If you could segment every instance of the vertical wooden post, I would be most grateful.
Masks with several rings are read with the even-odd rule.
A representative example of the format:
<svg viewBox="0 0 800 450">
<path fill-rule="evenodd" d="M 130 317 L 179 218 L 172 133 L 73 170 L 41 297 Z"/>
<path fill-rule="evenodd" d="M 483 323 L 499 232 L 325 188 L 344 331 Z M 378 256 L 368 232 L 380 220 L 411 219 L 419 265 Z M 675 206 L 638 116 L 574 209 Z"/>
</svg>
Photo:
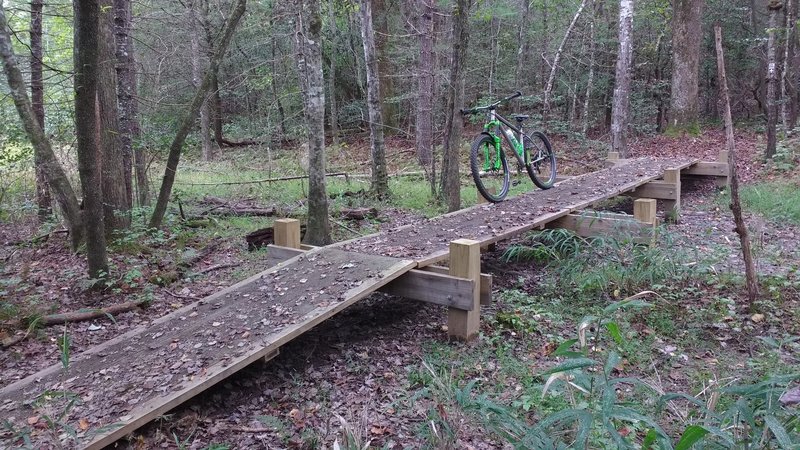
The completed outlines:
<svg viewBox="0 0 800 450">
<path fill-rule="evenodd" d="M 656 221 L 657 200 L 653 199 L 639 198 L 634 201 L 634 218 L 640 222 L 651 224 L 653 225 Z"/>
<path fill-rule="evenodd" d="M 728 164 L 728 175 L 723 178 L 721 177 L 716 178 L 716 186 L 720 188 L 727 187 L 730 183 L 730 174 L 732 169 L 730 165 L 729 151 L 720 151 L 718 155 L 717 160 L 719 162 Z"/>
<path fill-rule="evenodd" d="M 612 161 L 620 160 L 619 159 L 619 152 L 608 152 L 607 159 L 607 160 Z"/>
<path fill-rule="evenodd" d="M 680 220 L 681 196 L 681 186 L 680 169 L 666 169 L 663 177 L 664 181 L 674 184 L 675 188 L 676 200 L 665 200 L 665 215 L 668 220 L 674 223 L 678 223 Z"/>
<path fill-rule="evenodd" d="M 453 276 L 474 280 L 473 291 L 473 307 L 472 311 L 467 311 L 450 308 L 448 312 L 448 337 L 460 340 L 469 340 L 475 337 L 479 331 L 480 319 L 480 247 L 479 242 L 466 239 L 461 239 L 450 242 L 450 265 L 449 274 Z"/>
<path fill-rule="evenodd" d="M 295 219 L 279 219 L 274 222 L 274 239 L 275 245 L 286 247 L 300 249 L 300 222 Z"/>
</svg>

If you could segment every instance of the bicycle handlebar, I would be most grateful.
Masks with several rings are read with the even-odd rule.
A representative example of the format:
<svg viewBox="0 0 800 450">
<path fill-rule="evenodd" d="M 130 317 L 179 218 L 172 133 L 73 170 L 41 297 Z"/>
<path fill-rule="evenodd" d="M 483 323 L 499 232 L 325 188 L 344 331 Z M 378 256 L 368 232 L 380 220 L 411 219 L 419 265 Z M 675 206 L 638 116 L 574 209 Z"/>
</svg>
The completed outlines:
<svg viewBox="0 0 800 450">
<path fill-rule="evenodd" d="M 515 93 L 492 104 L 484 106 L 472 108 L 473 109 L 461 109 L 460 111 L 462 115 L 475 114 L 480 111 L 494 109 L 499 105 L 503 103 L 507 102 L 523 95 L 520 91 L 515 92 Z"/>
</svg>

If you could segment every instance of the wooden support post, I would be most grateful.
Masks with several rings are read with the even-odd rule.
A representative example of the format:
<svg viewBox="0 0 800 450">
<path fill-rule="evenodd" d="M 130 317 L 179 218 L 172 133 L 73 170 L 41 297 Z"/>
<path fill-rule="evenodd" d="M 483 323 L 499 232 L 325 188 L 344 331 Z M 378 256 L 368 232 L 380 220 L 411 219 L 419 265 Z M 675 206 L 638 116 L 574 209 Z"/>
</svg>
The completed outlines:
<svg viewBox="0 0 800 450">
<path fill-rule="evenodd" d="M 607 160 L 612 161 L 620 160 L 619 159 L 619 152 L 608 152 L 607 159 Z"/>
<path fill-rule="evenodd" d="M 655 199 L 642 198 L 634 200 L 634 218 L 640 222 L 650 224 L 655 224 L 656 218 L 657 203 Z"/>
<path fill-rule="evenodd" d="M 475 337 L 479 331 L 480 319 L 480 244 L 476 241 L 465 239 L 460 239 L 450 242 L 450 275 L 452 276 L 474 280 L 473 289 L 473 307 L 471 311 L 466 311 L 452 308 L 448 309 L 448 336 L 460 340 L 469 340 Z"/>
<path fill-rule="evenodd" d="M 665 210 L 665 216 L 667 220 L 673 223 L 678 223 L 680 220 L 681 198 L 681 186 L 680 169 L 666 169 L 663 177 L 665 182 L 672 184 L 675 190 L 675 198 L 671 200 L 664 200 Z"/>
<path fill-rule="evenodd" d="M 275 245 L 291 248 L 298 249 L 301 247 L 300 240 L 300 222 L 295 219 L 279 219 L 274 222 L 274 239 Z"/>
<path fill-rule="evenodd" d="M 722 188 L 727 187 L 730 182 L 730 173 L 734 168 L 730 166 L 729 151 L 720 151 L 718 155 L 717 162 L 724 163 L 728 165 L 728 172 L 724 178 L 717 178 L 716 182 L 716 186 Z"/>
</svg>

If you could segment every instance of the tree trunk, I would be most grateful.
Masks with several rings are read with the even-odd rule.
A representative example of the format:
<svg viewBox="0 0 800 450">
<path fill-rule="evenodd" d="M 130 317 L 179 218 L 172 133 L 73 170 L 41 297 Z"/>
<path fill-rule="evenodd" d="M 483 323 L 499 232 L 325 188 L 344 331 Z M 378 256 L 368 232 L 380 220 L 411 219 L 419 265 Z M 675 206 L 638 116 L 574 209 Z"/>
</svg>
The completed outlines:
<svg viewBox="0 0 800 450">
<path fill-rule="evenodd" d="M 595 40 L 595 5 L 594 0 L 592 0 L 590 6 L 590 10 L 589 25 L 590 29 L 589 42 L 589 63 L 587 79 L 586 92 L 584 100 L 583 110 L 582 125 L 581 130 L 584 137 L 588 136 L 590 117 L 590 102 L 593 89 L 595 58 L 595 49 L 596 45 Z"/>
<path fill-rule="evenodd" d="M 519 0 L 521 9 L 519 26 L 517 32 L 517 45 L 516 64 L 514 76 L 514 85 L 516 90 L 524 92 L 526 76 L 523 72 L 528 66 L 525 63 L 529 50 L 528 34 L 530 18 L 530 0 Z"/>
<path fill-rule="evenodd" d="M 84 233 L 80 208 L 76 195 L 63 168 L 57 159 L 49 141 L 36 118 L 27 94 L 27 88 L 21 71 L 17 63 L 2 2 L 0 2 L 0 56 L 7 79 L 10 93 L 25 131 L 33 146 L 35 163 L 36 167 L 41 168 L 60 208 L 70 234 L 72 249 L 76 250 L 83 241 Z"/>
<path fill-rule="evenodd" d="M 101 158 L 99 163 L 102 171 L 102 200 L 104 215 L 105 236 L 110 237 L 114 231 L 129 228 L 131 219 L 130 213 L 132 202 L 131 154 L 123 152 L 120 135 L 119 111 L 117 100 L 116 53 L 114 35 L 114 15 L 113 0 L 99 0 L 98 27 L 99 35 L 95 36 L 98 54 L 97 91 L 98 107 L 95 112 L 98 116 L 99 125 L 98 131 Z"/>
<path fill-rule="evenodd" d="M 192 102 L 185 115 L 181 120 L 179 129 L 171 144 L 164 174 L 157 201 L 149 224 L 150 228 L 159 228 L 164 217 L 174 181 L 183 145 L 189 132 L 193 127 L 202 105 L 206 98 L 213 77 L 223 58 L 238 23 L 246 8 L 246 0 L 237 0 L 221 32 L 221 37 L 217 43 L 207 71 L 200 86 L 195 93 Z"/>
<path fill-rule="evenodd" d="M 718 79 L 720 90 L 720 103 L 722 104 L 726 136 L 726 149 L 728 153 L 728 158 L 730 182 L 731 202 L 730 207 L 732 211 L 736 225 L 736 230 L 740 238 L 743 255 L 749 304 L 751 311 L 759 294 L 757 275 L 752 255 L 751 246 L 748 230 L 742 214 L 742 210 L 738 190 L 738 177 L 736 165 L 736 156 L 733 125 L 726 76 L 723 50 L 721 29 L 719 24 L 715 24 L 714 28 L 715 34 L 715 42 L 717 57 Z"/>
<path fill-rule="evenodd" d="M 615 77 L 615 85 L 613 99 L 611 133 L 612 145 L 612 151 L 617 152 L 621 158 L 627 157 L 627 132 L 629 117 L 629 98 L 631 78 L 631 69 L 633 49 L 632 42 L 632 33 L 634 0 L 620 0 L 619 27 L 619 51 L 617 59 Z"/>
<path fill-rule="evenodd" d="M 30 84 L 32 107 L 39 125 L 43 130 L 45 126 L 44 93 L 42 63 L 42 20 L 43 0 L 31 0 L 30 5 L 31 10 L 30 23 L 30 40 L 31 58 L 30 62 L 31 78 Z M 44 222 L 52 218 L 52 201 L 44 170 L 35 161 L 36 185 L 36 196 L 39 222 Z"/>
<path fill-rule="evenodd" d="M 138 116 L 136 59 L 132 33 L 132 5 L 131 0 L 114 0 L 115 18 L 116 59 L 117 87 L 117 97 L 119 109 L 119 126 L 121 151 L 127 155 L 133 155 L 133 162 L 136 184 L 136 198 L 140 206 L 150 205 L 149 185 L 146 172 L 147 168 L 147 158 L 144 150 L 139 146 L 134 146 L 134 141 L 140 136 L 140 128 Z"/>
<path fill-rule="evenodd" d="M 99 0 L 77 0 L 73 3 L 75 22 L 74 56 L 75 60 L 75 129 L 76 133 L 78 166 L 83 196 L 83 215 L 86 234 L 86 246 L 89 278 L 100 279 L 108 276 L 108 263 L 106 251 L 102 182 L 101 153 L 98 147 L 101 139 L 99 127 L 104 126 L 98 114 L 99 81 L 101 69 L 99 59 L 102 52 L 98 36 L 102 36 Z"/>
<path fill-rule="evenodd" d="M 223 113 L 219 82 L 219 69 L 217 72 L 213 74 L 210 90 L 211 90 L 211 97 L 209 109 L 211 114 L 211 119 L 215 141 L 218 147 L 220 147 L 226 142 L 223 133 Z M 207 40 L 209 47 L 213 46 L 213 40 L 211 36 L 207 36 Z M 208 21 L 206 21 L 206 25 L 208 26 Z"/>
<path fill-rule="evenodd" d="M 469 16 L 472 0 L 457 0 L 453 14 L 453 31 L 452 42 L 453 48 L 451 65 L 450 82 L 447 88 L 447 105 L 445 110 L 446 120 L 443 149 L 444 147 L 440 192 L 446 202 L 449 211 L 455 211 L 460 209 L 460 151 L 463 127 L 463 121 L 460 110 L 463 103 L 465 76 L 464 66 L 468 47 L 469 28 Z"/>
<path fill-rule="evenodd" d="M 671 105 L 669 126 L 681 130 L 690 130 L 698 126 L 699 73 L 702 37 L 702 12 L 704 0 L 674 0 L 673 29 L 673 64 L 671 88 Z"/>
<path fill-rule="evenodd" d="M 201 49 L 201 39 L 204 39 L 204 35 L 206 16 L 205 5 L 201 4 L 202 0 L 194 0 L 187 3 L 187 22 L 190 30 L 191 63 L 193 88 L 198 89 L 201 83 L 201 79 L 202 67 L 205 65 L 203 59 L 203 52 Z M 203 102 L 200 111 L 200 135 L 202 159 L 209 162 L 212 158 L 213 152 L 211 134 L 210 107 L 210 102 L 207 96 Z M 212 74 L 212 84 L 216 74 Z M 222 141 L 218 141 L 218 145 L 222 145 Z"/>
<path fill-rule="evenodd" d="M 389 196 L 388 179 L 384 143 L 382 102 L 380 84 L 379 67 L 374 38 L 374 31 L 372 25 L 371 0 L 361 0 L 361 31 L 364 51 L 367 83 L 367 95 L 371 148 L 372 176 L 372 184 L 371 189 L 376 197 L 383 198 Z"/>
<path fill-rule="evenodd" d="M 586 0 L 582 0 L 578 8 L 561 41 L 553 59 L 550 72 L 544 92 L 544 101 L 543 114 L 545 122 L 548 120 L 550 111 L 550 98 L 552 91 L 561 56 L 564 49 L 565 45 L 569 38 L 573 29 L 586 5 Z"/>
<path fill-rule="evenodd" d="M 303 98 L 305 118 L 307 125 L 309 156 L 308 176 L 309 174 L 308 221 L 304 242 L 313 245 L 326 245 L 331 243 L 330 226 L 328 211 L 328 199 L 326 191 L 325 166 L 324 119 L 325 106 L 321 48 L 322 22 L 319 0 L 303 0 L 299 6 L 297 29 L 295 36 L 298 56 L 298 72 Z"/>
<path fill-rule="evenodd" d="M 389 12 L 386 6 L 385 0 L 370 0 L 370 6 L 372 14 L 371 20 L 374 32 L 373 39 L 375 50 L 375 59 L 377 63 L 377 74 L 379 78 L 379 83 L 383 126 L 387 127 L 388 132 L 392 134 L 392 130 L 398 126 L 397 120 L 398 112 L 397 103 L 388 101 L 394 97 L 394 69 L 389 52 Z"/>
<path fill-rule="evenodd" d="M 431 194 L 435 196 L 435 169 L 432 164 L 433 158 L 433 106 L 434 74 L 433 70 L 434 58 L 434 33 L 433 0 L 414 0 L 416 9 L 418 13 L 416 24 L 418 34 L 420 50 L 417 68 L 417 80 L 418 86 L 416 102 L 415 135 L 418 161 L 427 173 L 431 188 Z"/>
<path fill-rule="evenodd" d="M 284 137 L 284 138 L 288 136 L 286 128 L 286 117 L 281 98 L 277 85 L 278 72 L 276 64 L 278 60 L 277 53 L 278 45 L 275 33 L 271 33 L 271 69 L 272 75 L 270 78 L 272 92 L 278 112 L 280 136 Z M 275 12 L 274 10 L 270 17 L 270 27 L 273 28 Z"/>
<path fill-rule="evenodd" d="M 785 13 L 786 17 L 785 27 L 784 42 L 783 68 L 781 72 L 780 86 L 781 90 L 781 114 L 783 130 L 786 136 L 790 136 L 793 128 L 790 124 L 790 114 L 792 99 L 789 93 L 789 84 L 791 77 L 791 43 L 793 39 L 793 32 L 795 24 L 793 14 L 793 5 L 792 0 L 787 0 Z"/>
<path fill-rule="evenodd" d="M 778 80 L 777 69 L 777 52 L 776 31 L 778 24 L 778 12 L 782 8 L 782 4 L 780 0 L 771 0 L 768 5 L 769 15 L 769 26 L 767 30 L 768 35 L 767 52 L 768 63 L 767 68 L 767 142 L 765 153 L 765 158 L 769 159 L 775 156 L 777 140 L 776 132 L 778 111 L 777 108 Z"/>
<path fill-rule="evenodd" d="M 329 111 L 330 109 L 329 122 L 333 146 L 339 146 L 338 107 L 336 100 L 336 67 L 335 50 L 338 50 L 337 41 L 338 43 L 338 31 L 336 23 L 335 10 L 335 0 L 330 0 L 328 9 L 329 13 L 330 31 L 331 35 L 330 38 L 331 46 L 334 50 L 329 59 L 329 72 L 328 76 L 329 80 Z"/>
</svg>

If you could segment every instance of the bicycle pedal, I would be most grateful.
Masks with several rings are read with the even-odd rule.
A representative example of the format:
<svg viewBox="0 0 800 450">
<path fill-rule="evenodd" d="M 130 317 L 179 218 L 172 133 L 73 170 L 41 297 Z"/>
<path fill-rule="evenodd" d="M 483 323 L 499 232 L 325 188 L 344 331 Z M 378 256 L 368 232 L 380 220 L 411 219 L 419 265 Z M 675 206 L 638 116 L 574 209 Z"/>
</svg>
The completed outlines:
<svg viewBox="0 0 800 450">
<path fill-rule="evenodd" d="M 516 179 L 515 179 L 511 181 L 511 185 L 514 186 L 518 186 L 521 182 L 520 180 Z"/>
</svg>

